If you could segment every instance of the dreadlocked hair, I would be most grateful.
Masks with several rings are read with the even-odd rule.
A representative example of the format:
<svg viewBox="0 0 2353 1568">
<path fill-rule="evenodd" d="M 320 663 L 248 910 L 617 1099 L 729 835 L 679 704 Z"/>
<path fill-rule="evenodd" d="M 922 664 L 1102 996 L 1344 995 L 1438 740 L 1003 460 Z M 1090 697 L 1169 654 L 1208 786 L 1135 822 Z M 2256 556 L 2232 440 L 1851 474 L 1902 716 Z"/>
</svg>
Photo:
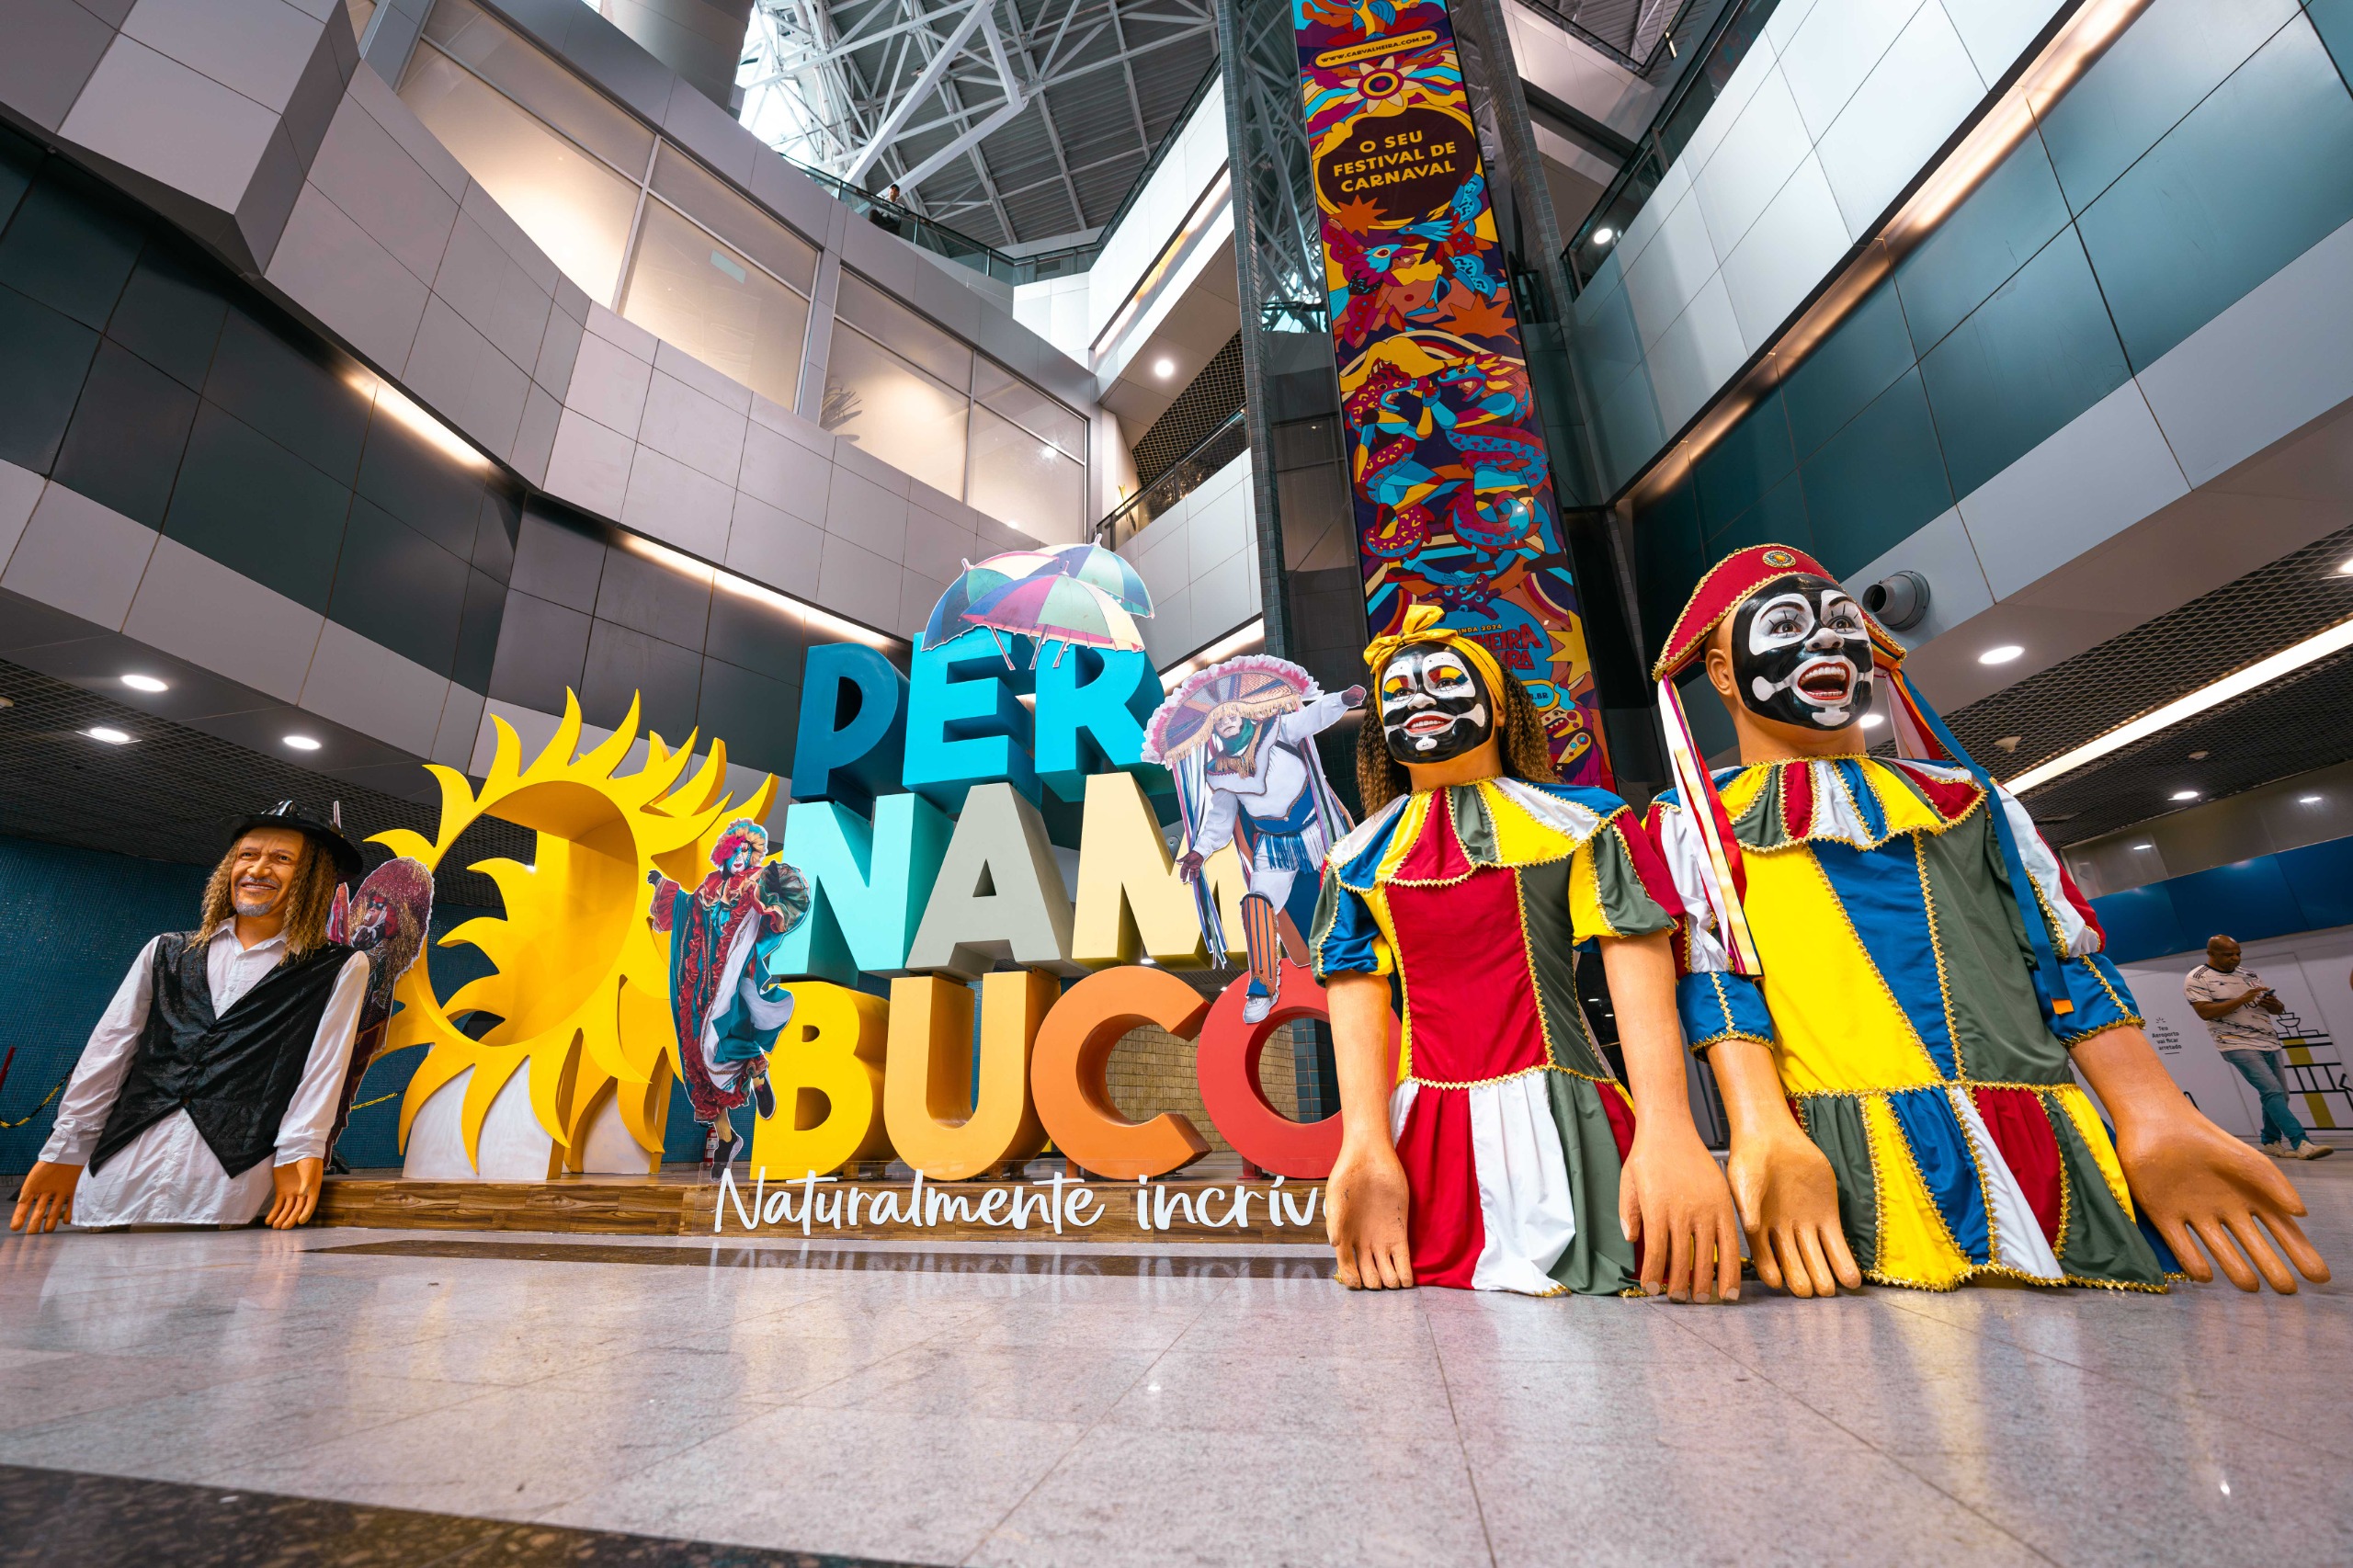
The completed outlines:
<svg viewBox="0 0 2353 1568">
<path fill-rule="evenodd" d="M 1534 782 L 1559 782 L 1543 724 L 1522 682 L 1506 676 L 1500 698 L 1499 745 L 1505 776 Z M 1414 791 L 1407 770 L 1389 753 L 1377 715 L 1369 715 L 1359 731 L 1357 772 L 1363 815 L 1369 817 L 1391 801 Z"/>
<path fill-rule="evenodd" d="M 304 852 L 284 895 L 285 923 L 281 928 L 290 958 L 300 958 L 324 944 L 338 879 L 333 859 L 318 844 L 304 835 Z M 235 918 L 233 880 L 237 846 L 233 844 L 210 874 L 203 894 L 201 924 L 194 940 L 200 946 Z"/>
</svg>

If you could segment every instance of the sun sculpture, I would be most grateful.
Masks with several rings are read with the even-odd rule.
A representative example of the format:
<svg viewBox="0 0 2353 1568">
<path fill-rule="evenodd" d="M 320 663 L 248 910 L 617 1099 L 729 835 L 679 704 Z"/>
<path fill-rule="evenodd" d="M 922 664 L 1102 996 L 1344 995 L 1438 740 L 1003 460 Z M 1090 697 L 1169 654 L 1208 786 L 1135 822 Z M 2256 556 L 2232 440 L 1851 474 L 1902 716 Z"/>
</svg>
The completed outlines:
<svg viewBox="0 0 2353 1568">
<path fill-rule="evenodd" d="M 702 766 L 686 779 L 697 736 L 675 752 L 648 732 L 644 765 L 633 773 L 616 773 L 638 737 L 638 703 L 612 736 L 576 757 L 583 716 L 572 692 L 556 734 L 526 768 L 516 731 L 494 716 L 494 758 L 478 794 L 457 770 L 430 766 L 443 793 L 437 841 L 401 828 L 373 839 L 436 869 L 469 826 L 490 815 L 536 831 L 533 865 L 498 857 L 472 864 L 498 886 L 506 914 L 465 922 L 437 945 L 474 945 L 494 967 L 440 1004 L 420 962 L 400 981 L 387 1049 L 423 1044 L 428 1052 L 406 1089 L 398 1129 L 404 1147 L 416 1115 L 434 1093 L 470 1070 L 460 1122 L 467 1157 L 479 1167 L 482 1128 L 494 1101 L 517 1071 L 528 1072 L 531 1108 L 573 1170 L 581 1170 L 586 1124 L 609 1091 L 624 1125 L 651 1157 L 661 1149 L 677 1046 L 668 995 L 668 939 L 648 925 L 649 873 L 657 870 L 688 888 L 698 884 L 725 822 L 767 815 L 776 788 L 771 776 L 740 803 L 725 794 L 725 744 L 714 738 Z M 479 1011 L 499 1020 L 477 1040 L 451 1020 Z"/>
</svg>

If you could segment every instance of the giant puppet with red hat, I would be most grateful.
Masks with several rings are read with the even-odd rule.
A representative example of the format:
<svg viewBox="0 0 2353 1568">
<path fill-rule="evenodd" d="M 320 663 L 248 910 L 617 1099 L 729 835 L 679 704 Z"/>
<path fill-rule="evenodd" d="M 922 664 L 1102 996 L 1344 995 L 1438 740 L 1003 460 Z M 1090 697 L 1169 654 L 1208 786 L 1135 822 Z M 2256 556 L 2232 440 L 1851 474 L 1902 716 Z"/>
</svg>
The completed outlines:
<svg viewBox="0 0 2353 1568">
<path fill-rule="evenodd" d="M 1680 894 L 1677 999 L 1687 1041 L 1712 1065 L 1733 1124 L 1729 1174 L 1761 1277 L 1806 1297 L 1860 1281 L 1947 1290 L 1985 1277 L 2144 1290 L 2211 1273 L 2200 1244 L 2241 1289 L 2296 1289 L 2279 1253 L 2316 1281 L 2329 1274 L 2293 1219 L 2304 1207 L 2277 1168 L 2207 1120 L 2173 1083 L 2154 1051 L 2093 913 L 2020 803 L 1970 758 L 1902 673 L 1903 648 L 1817 562 L 1789 547 L 1763 544 L 1726 556 L 1699 584 L 1654 670 L 1677 785 L 1653 803 L 1646 824 Z M 1725 703 L 1738 739 L 1740 766 L 1711 772 L 1699 757 L 1676 688 L 1699 670 Z M 1870 756 L 1863 719 L 1886 714 L 1899 756 Z"/>
</svg>

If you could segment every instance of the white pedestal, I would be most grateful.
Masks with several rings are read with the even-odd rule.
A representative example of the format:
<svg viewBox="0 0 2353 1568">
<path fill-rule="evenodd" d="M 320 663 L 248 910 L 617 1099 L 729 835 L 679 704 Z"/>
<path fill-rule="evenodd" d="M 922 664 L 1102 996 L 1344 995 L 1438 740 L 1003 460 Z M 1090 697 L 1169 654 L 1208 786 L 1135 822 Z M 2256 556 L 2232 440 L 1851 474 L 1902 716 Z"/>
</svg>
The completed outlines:
<svg viewBox="0 0 2353 1568">
<path fill-rule="evenodd" d="M 404 1179 L 542 1182 L 563 1172 L 563 1152 L 538 1121 L 530 1104 L 528 1068 L 518 1069 L 499 1092 L 485 1119 L 479 1145 L 480 1169 L 466 1158 L 460 1123 L 462 1104 L 473 1071 L 471 1067 L 435 1092 L 419 1111 L 412 1126 L 403 1172 Z M 584 1129 L 583 1170 L 587 1174 L 649 1176 L 657 1168 L 659 1155 L 642 1147 L 622 1120 L 615 1095 L 604 1093 Z"/>
</svg>

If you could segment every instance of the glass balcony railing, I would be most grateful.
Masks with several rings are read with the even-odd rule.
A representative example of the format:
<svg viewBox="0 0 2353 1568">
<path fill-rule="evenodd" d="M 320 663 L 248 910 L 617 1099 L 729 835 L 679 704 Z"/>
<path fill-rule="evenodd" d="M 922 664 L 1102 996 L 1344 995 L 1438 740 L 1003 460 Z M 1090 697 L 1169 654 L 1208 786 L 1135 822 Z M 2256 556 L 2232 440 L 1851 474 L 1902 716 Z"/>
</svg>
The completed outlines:
<svg viewBox="0 0 2353 1568">
<path fill-rule="evenodd" d="M 1248 449 L 1248 437 L 1244 410 L 1239 409 L 1185 456 L 1096 526 L 1096 541 L 1116 551 Z"/>
<path fill-rule="evenodd" d="M 1607 260 L 1614 246 L 1662 182 L 1669 166 L 1687 146 L 1779 5 L 1779 0 L 1735 0 L 1723 10 L 1701 44 L 1693 63 L 1683 72 L 1640 139 L 1641 153 L 1622 168 L 1563 248 L 1563 261 L 1573 292 L 1581 291 Z"/>
</svg>

